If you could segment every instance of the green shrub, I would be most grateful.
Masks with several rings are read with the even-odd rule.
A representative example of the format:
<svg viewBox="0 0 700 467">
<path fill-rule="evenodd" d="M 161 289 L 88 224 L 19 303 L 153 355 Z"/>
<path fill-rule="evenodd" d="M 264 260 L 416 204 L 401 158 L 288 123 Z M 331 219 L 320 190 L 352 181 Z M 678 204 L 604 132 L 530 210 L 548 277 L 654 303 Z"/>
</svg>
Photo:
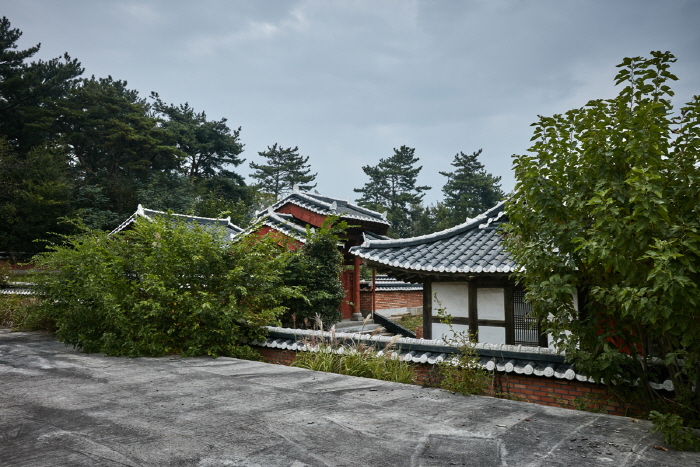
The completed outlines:
<svg viewBox="0 0 700 467">
<path fill-rule="evenodd" d="M 346 294 L 340 279 L 343 268 L 343 257 L 339 250 L 340 236 L 348 227 L 347 223 L 338 221 L 336 217 L 329 217 L 320 228 L 313 230 L 307 227 L 306 239 L 302 247 L 294 251 L 290 258 L 284 280 L 286 285 L 299 288 L 302 295 L 285 300 L 284 304 L 288 310 L 282 318 L 283 325 L 301 328 L 311 328 L 317 315 L 321 320 L 329 326 L 341 320 L 340 305 Z"/>
<path fill-rule="evenodd" d="M 110 355 L 151 356 L 178 353 L 186 356 L 203 355 L 250 356 L 252 351 L 245 343 L 264 335 L 264 325 L 273 324 L 284 309 L 280 304 L 283 299 L 298 294 L 295 289 L 285 286 L 281 280 L 288 253 L 266 238 L 248 238 L 226 245 L 223 234 L 165 216 L 151 221 L 137 221 L 133 230 L 110 236 L 105 233 L 92 231 L 66 238 L 66 244 L 50 246 L 50 251 L 34 258 L 38 267 L 59 272 L 46 276 L 40 287 L 42 297 L 41 314 L 55 321 L 57 335 L 61 341 L 88 352 L 102 352 Z"/>
<path fill-rule="evenodd" d="M 684 421 L 678 414 L 662 413 L 655 411 L 651 411 L 649 417 L 653 424 L 652 432 L 661 432 L 665 442 L 680 450 L 687 450 L 700 451 L 700 436 L 690 428 L 684 426 Z"/>
</svg>

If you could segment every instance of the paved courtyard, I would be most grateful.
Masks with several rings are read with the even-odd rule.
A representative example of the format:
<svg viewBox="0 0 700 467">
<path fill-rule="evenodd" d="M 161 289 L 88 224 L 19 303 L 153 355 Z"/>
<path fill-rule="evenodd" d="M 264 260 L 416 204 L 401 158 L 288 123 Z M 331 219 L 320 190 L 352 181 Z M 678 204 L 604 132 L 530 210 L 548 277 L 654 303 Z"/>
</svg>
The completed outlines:
<svg viewBox="0 0 700 467">
<path fill-rule="evenodd" d="M 661 450 L 654 447 L 667 447 L 648 422 L 484 397 L 464 397 L 441 390 L 317 372 L 229 358 L 119 358 L 80 353 L 57 342 L 53 336 L 37 333 L 13 333 L 0 329 L 0 465 L 5 466 L 375 466 L 700 466 L 700 454 Z"/>
</svg>

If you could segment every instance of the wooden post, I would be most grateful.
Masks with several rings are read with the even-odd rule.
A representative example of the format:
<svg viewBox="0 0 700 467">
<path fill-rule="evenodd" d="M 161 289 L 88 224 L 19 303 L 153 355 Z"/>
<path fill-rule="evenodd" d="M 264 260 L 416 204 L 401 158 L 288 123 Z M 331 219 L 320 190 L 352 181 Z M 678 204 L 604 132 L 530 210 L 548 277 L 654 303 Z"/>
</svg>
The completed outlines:
<svg viewBox="0 0 700 467">
<path fill-rule="evenodd" d="M 472 336 L 475 342 L 479 342 L 478 337 L 478 328 L 479 330 L 478 321 L 477 296 L 477 287 L 474 281 L 470 281 L 468 284 L 468 303 L 469 325 L 469 332 Z"/>
<path fill-rule="evenodd" d="M 426 278 L 423 284 L 423 339 L 432 339 L 432 281 L 430 278 Z"/>
<path fill-rule="evenodd" d="M 372 311 L 371 309 L 372 315 L 372 319 L 374 319 L 374 314 L 376 310 L 376 267 L 373 267 L 372 270 Z"/>
<path fill-rule="evenodd" d="M 354 260 L 354 271 L 353 292 L 354 312 L 360 315 L 354 315 L 362 320 L 361 314 L 360 307 L 360 283 L 361 277 L 360 270 L 361 258 L 355 255 Z"/>
</svg>

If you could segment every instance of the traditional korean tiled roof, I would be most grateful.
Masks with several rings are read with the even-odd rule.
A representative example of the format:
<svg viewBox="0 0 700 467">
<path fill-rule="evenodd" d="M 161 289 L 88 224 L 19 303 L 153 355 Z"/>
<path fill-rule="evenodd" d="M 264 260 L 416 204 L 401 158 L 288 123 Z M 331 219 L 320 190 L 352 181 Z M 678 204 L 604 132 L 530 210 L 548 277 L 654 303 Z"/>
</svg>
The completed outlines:
<svg viewBox="0 0 700 467">
<path fill-rule="evenodd" d="M 477 343 L 475 347 L 481 366 L 487 370 L 505 373 L 532 375 L 548 378 L 594 383 L 593 379 L 576 371 L 575 366 L 565 362 L 565 356 L 550 348 L 499 344 Z M 393 337 L 358 333 L 338 333 L 326 331 L 306 330 L 272 327 L 268 327 L 268 337 L 264 340 L 252 341 L 253 345 L 264 347 L 295 351 L 319 352 L 320 348 L 317 343 L 321 339 L 327 340 L 331 339 L 343 345 L 337 346 L 336 353 L 350 352 L 357 344 L 373 345 L 382 353 Z M 458 348 L 451 346 L 441 339 L 434 340 L 407 338 L 400 338 L 393 343 L 392 357 L 409 362 L 434 365 L 443 362 L 457 363 Z M 649 385 L 656 390 L 673 391 L 674 387 L 672 381 L 668 379 L 662 382 L 653 382 Z"/>
<path fill-rule="evenodd" d="M 312 193 L 295 190 L 268 208 L 275 211 L 284 205 L 290 203 L 298 206 L 315 213 L 327 216 L 332 215 L 339 215 L 342 219 L 353 220 L 357 220 L 390 226 L 391 224 L 386 218 L 386 213 L 380 213 L 351 203 L 347 200 L 339 199 Z"/>
<path fill-rule="evenodd" d="M 394 276 L 397 270 L 404 272 L 403 277 L 410 278 L 419 274 L 428 275 L 497 273 L 509 273 L 514 270 L 515 264 L 501 243 L 498 228 L 507 218 L 504 211 L 505 201 L 475 218 L 452 228 L 431 234 L 417 237 L 389 240 L 374 240 L 366 238 L 362 245 L 351 248 L 349 252 L 366 260 L 371 266 L 386 266 L 385 270 L 391 270 Z"/>
<path fill-rule="evenodd" d="M 306 224 L 303 223 L 290 214 L 277 213 L 269 209 L 259 215 L 257 220 L 252 230 L 256 230 L 262 226 L 269 227 L 282 233 L 289 237 L 293 238 L 298 241 L 305 243 L 306 239 Z"/>
<path fill-rule="evenodd" d="M 181 219 L 189 223 L 196 223 L 205 227 L 223 227 L 229 240 L 231 240 L 244 230 L 231 222 L 230 216 L 226 218 L 210 218 L 180 214 L 168 213 L 161 211 L 148 209 L 139 204 L 136 212 L 109 234 L 114 234 L 125 229 L 139 218 L 151 219 L 160 216 L 170 215 Z"/>
</svg>

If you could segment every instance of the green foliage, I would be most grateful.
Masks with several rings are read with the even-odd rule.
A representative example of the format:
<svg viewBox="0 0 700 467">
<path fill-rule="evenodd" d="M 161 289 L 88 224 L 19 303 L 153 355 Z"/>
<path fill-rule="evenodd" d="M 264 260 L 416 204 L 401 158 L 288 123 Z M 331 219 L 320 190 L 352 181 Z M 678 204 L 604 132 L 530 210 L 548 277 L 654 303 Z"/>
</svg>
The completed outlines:
<svg viewBox="0 0 700 467">
<path fill-rule="evenodd" d="M 465 222 L 467 218 L 472 218 L 492 207 L 504 198 L 504 194 L 500 188 L 501 177 L 495 177 L 486 171 L 483 165 L 477 160 L 483 150 L 480 149 L 470 155 L 461 152 L 455 155 L 454 161 L 450 164 L 456 169 L 452 172 L 439 172 L 448 179 L 442 189 L 445 196 L 444 205 L 446 209 L 439 223 L 439 230 L 448 228 Z"/>
<path fill-rule="evenodd" d="M 442 305 L 435 293 L 434 297 L 438 305 L 438 317 L 442 323 L 448 325 L 451 337 L 446 338 L 446 344 L 460 349 L 456 358 L 440 363 L 439 368 L 441 379 L 441 387 L 453 392 L 467 395 L 472 394 L 483 394 L 489 387 L 491 376 L 480 364 L 474 341 L 468 333 L 455 331 L 452 324 L 452 317 Z"/>
<path fill-rule="evenodd" d="M 689 426 L 700 424 L 700 322 L 697 311 L 700 304 L 700 218 L 696 212 L 700 193 L 700 96 L 696 96 L 674 116 L 670 98 L 674 95 L 669 84 L 677 78 L 668 70 L 675 59 L 671 53 L 652 52 L 651 58 L 624 58 L 615 82 L 625 86 L 616 98 L 590 101 L 585 107 L 550 117 L 541 117 L 535 125 L 531 154 L 515 157 L 516 189 L 507 207 L 510 220 L 505 241 L 514 259 L 522 268 L 518 278 L 526 287 L 535 313 L 547 323 L 546 331 L 553 334 L 559 346 L 580 371 L 607 383 L 637 382 L 637 395 L 648 407 L 679 414 Z M 673 402 L 660 398 L 648 385 L 650 380 L 666 377 L 666 370 L 676 387 Z M 575 309 L 573 297 L 578 290 L 580 313 Z M 660 357 L 666 365 L 656 365 L 652 358 Z"/>
<path fill-rule="evenodd" d="M 59 272 L 47 276 L 40 289 L 43 293 L 42 313 L 55 321 L 57 335 L 61 341 L 88 352 L 101 352 L 112 355 L 153 356 L 175 353 L 189 356 L 206 354 L 210 355 L 245 356 L 251 353 L 246 343 L 265 334 L 261 326 L 274 323 L 284 309 L 279 303 L 297 292 L 281 283 L 287 255 L 269 239 L 245 239 L 225 246 L 223 233 L 163 216 L 152 221 L 137 222 L 134 229 L 112 236 L 94 230 L 67 239 L 65 245 L 53 245 L 50 251 L 34 258 L 38 267 Z"/>
<path fill-rule="evenodd" d="M 52 142 L 58 135 L 54 123 L 62 114 L 60 103 L 67 90 L 72 87 L 77 77 L 81 75 L 83 71 L 78 60 L 73 60 L 66 54 L 62 57 L 44 61 L 27 62 L 40 50 L 40 44 L 25 50 L 18 50 L 17 42 L 23 33 L 17 29 L 12 29 L 9 19 L 3 17 L 0 21 L 0 135 L 7 137 L 8 142 L 22 155 L 37 146 L 41 147 Z"/>
<path fill-rule="evenodd" d="M 131 214 L 138 203 L 138 189 L 143 187 L 154 174 L 176 169 L 182 156 L 171 137 L 163 128 L 159 120 L 152 116 L 150 107 L 145 99 L 140 98 L 137 91 L 126 88 L 128 83 L 110 78 L 98 78 L 85 79 L 68 92 L 64 103 L 63 116 L 59 123 L 63 136 L 63 140 L 68 146 L 72 160 L 72 166 L 81 185 L 97 185 L 109 201 L 109 210 L 121 217 Z M 92 204 L 78 208 L 93 208 Z"/>
<path fill-rule="evenodd" d="M 362 206 L 375 210 L 388 212 L 387 217 L 392 223 L 392 234 L 399 237 L 405 237 L 413 235 L 412 225 L 421 213 L 421 202 L 424 195 L 423 192 L 431 188 L 427 186 L 416 186 L 417 178 L 422 167 L 414 167 L 419 160 L 415 155 L 415 149 L 402 145 L 399 149 L 394 148 L 394 155 L 386 159 L 380 159 L 379 164 L 375 166 L 363 166 L 363 170 L 370 180 L 360 189 L 354 189 L 354 191 L 363 195 L 356 201 Z"/>
<path fill-rule="evenodd" d="M 286 285 L 298 288 L 303 295 L 288 299 L 284 303 L 288 310 L 282 318 L 284 325 L 296 327 L 309 327 L 317 316 L 329 326 L 341 320 L 340 306 L 345 294 L 340 278 L 343 268 L 343 257 L 339 250 L 339 235 L 343 234 L 349 226 L 344 221 L 338 222 L 338 217 L 328 217 L 319 229 L 307 228 L 305 243 L 291 255 L 285 274 L 284 281 Z"/>
<path fill-rule="evenodd" d="M 282 194 L 292 191 L 294 185 L 298 185 L 301 190 L 307 191 L 314 188 L 316 184 L 310 185 L 315 179 L 317 174 L 312 174 L 308 163 L 309 157 L 305 157 L 299 154 L 298 147 L 283 148 L 276 143 L 271 147 L 267 146 L 269 150 L 257 153 L 267 160 L 267 164 L 258 164 L 251 162 L 250 167 L 255 170 L 250 177 L 259 181 L 257 186 L 261 191 L 272 194 L 278 199 Z"/>
<path fill-rule="evenodd" d="M 304 343 L 309 347 L 313 347 L 315 351 L 297 352 L 292 366 L 313 370 L 375 379 L 409 384 L 413 383 L 414 377 L 413 369 L 410 364 L 397 358 L 392 349 L 394 342 L 390 341 L 381 352 L 363 343 L 356 345 L 345 346 L 332 335 L 329 341 L 318 338 L 308 340 Z"/>
<path fill-rule="evenodd" d="M 33 149 L 23 156 L 8 144 L 4 138 L 0 137 L 0 223 L 0 251 L 27 252 L 39 252 L 43 245 L 37 244 L 35 240 L 51 238 L 51 232 L 66 232 L 66 226 L 59 223 L 59 219 L 72 213 L 71 199 L 72 181 L 69 176 L 66 156 L 59 148 L 49 147 Z"/>
<path fill-rule="evenodd" d="M 687 427 L 683 427 L 683 420 L 679 415 L 668 413 L 663 414 L 656 411 L 650 411 L 650 419 L 654 425 L 652 429 L 653 432 L 661 432 L 665 442 L 680 450 L 687 450 L 700 451 L 700 436 Z"/>
<path fill-rule="evenodd" d="M 219 176 L 237 178 L 242 181 L 239 176 L 227 170 L 226 166 L 239 166 L 244 160 L 239 157 L 243 150 L 243 145 L 239 142 L 240 128 L 233 131 L 228 127 L 226 118 L 216 121 L 208 121 L 205 112 L 196 113 L 187 103 L 178 106 L 165 104 L 159 97 L 157 93 L 152 93 L 151 97 L 155 100 L 154 108 L 157 113 L 165 117 L 162 127 L 176 143 L 178 149 L 186 155 L 184 169 L 189 178 L 208 178 Z"/>
</svg>

